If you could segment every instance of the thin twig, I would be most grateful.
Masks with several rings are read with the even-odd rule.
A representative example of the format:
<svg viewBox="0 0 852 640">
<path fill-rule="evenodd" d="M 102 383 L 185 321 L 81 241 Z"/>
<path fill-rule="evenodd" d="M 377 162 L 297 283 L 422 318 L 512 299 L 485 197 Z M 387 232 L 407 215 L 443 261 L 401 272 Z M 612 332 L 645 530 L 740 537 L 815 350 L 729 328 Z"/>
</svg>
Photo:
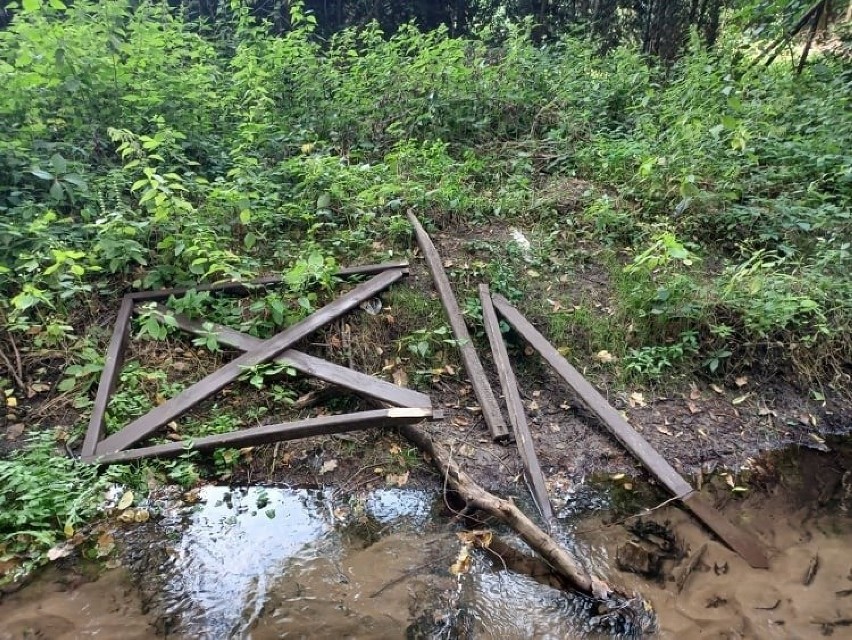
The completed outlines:
<svg viewBox="0 0 852 640">
<path fill-rule="evenodd" d="M 602 527 L 598 527 L 591 529 L 577 530 L 573 533 L 577 534 L 587 534 L 602 531 L 610 527 L 623 524 L 633 519 L 638 518 L 645 517 L 675 501 L 685 498 L 687 496 L 674 496 L 651 508 L 645 509 L 638 513 L 627 516 L 619 520 L 610 523 Z"/>
<path fill-rule="evenodd" d="M 23 391 L 26 391 L 26 386 L 23 380 L 20 357 L 17 350 L 14 345 L 14 341 L 10 339 L 11 343 L 12 343 L 18 365 L 17 369 L 15 368 L 3 349 L 0 349 L 0 356 L 14 381 L 17 387 Z"/>
</svg>

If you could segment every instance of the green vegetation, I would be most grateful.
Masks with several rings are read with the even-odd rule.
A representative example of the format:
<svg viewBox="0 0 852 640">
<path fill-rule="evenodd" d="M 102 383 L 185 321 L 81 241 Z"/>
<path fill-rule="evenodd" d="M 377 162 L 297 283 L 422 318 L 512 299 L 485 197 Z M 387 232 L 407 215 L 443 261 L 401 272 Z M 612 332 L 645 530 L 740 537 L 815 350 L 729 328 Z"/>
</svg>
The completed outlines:
<svg viewBox="0 0 852 640">
<path fill-rule="evenodd" d="M 615 373 L 647 379 L 680 371 L 721 377 L 752 362 L 767 362 L 827 385 L 847 374 L 852 351 L 852 73 L 844 58 L 816 51 L 800 76 L 783 56 L 767 68 L 749 64 L 760 43 L 743 42 L 741 22 L 729 22 L 711 49 L 695 33 L 676 62 L 660 63 L 625 36 L 618 45 L 581 34 L 544 39 L 531 21 L 505 22 L 478 35 L 451 37 L 445 26 L 425 33 L 408 23 L 385 35 L 375 23 L 318 38 L 318 21 L 299 3 L 290 3 L 286 28 L 275 34 L 238 1 L 211 23 L 159 2 L 50 2 L 27 1 L 0 34 L 0 312 L 2 365 L 13 375 L 16 352 L 26 354 L 26 368 L 0 384 L 7 397 L 20 397 L 39 366 L 56 376 L 80 413 L 69 443 L 79 443 L 108 335 L 102 323 L 121 293 L 136 289 L 286 272 L 287 286 L 233 307 L 200 292 L 169 302 L 175 310 L 225 323 L 263 337 L 303 317 L 330 297 L 337 265 L 394 258 L 411 248 L 405 210 L 412 209 L 433 228 L 494 231 L 489 240 L 467 239 L 451 270 L 470 318 L 477 318 L 474 284 L 482 279 L 549 324 L 552 337 L 580 360 L 608 349 Z M 71 528 L 95 515 L 102 488 L 118 477 L 129 483 L 149 473 L 168 481 L 192 482 L 199 470 L 192 460 L 139 465 L 101 476 L 57 453 L 53 431 L 44 431 L 21 452 L 0 462 L 0 563 L 23 555 L 36 560 Z M 418 368 L 452 341 L 434 302 L 402 288 L 391 296 L 398 354 L 413 357 Z M 152 394 L 172 395 L 178 387 L 164 373 L 129 363 L 109 415 L 111 427 L 146 410 Z M 134 326 L 137 340 L 168 341 L 172 328 L 144 312 Z M 214 422 L 194 425 L 196 435 L 228 429 L 245 419 L 224 413 Z M 218 454 L 216 472 L 227 474 L 239 457 L 234 451 Z M 245 373 L 256 387 L 282 371 L 266 368 Z M 529 252 L 509 239 L 514 225 L 530 237 Z M 599 276 L 595 291 L 575 286 L 591 270 Z M 292 402 L 293 392 L 283 383 L 272 387 L 281 403 Z M 217 351 L 215 340 L 201 335 L 195 345 Z"/>
</svg>

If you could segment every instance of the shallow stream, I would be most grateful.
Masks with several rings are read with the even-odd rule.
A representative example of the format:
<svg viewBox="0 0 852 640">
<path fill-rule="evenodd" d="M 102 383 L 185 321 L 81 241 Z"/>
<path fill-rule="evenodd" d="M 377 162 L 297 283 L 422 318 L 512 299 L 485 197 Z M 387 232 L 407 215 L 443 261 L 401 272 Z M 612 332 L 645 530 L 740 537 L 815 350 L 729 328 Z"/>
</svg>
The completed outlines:
<svg viewBox="0 0 852 640">
<path fill-rule="evenodd" d="M 143 638 L 243 638 L 257 640 L 277 638 L 435 638 L 494 639 L 634 637 L 629 627 L 594 618 L 593 602 L 546 587 L 526 576 L 504 570 L 477 551 L 468 571 L 456 576 L 449 571 L 461 548 L 456 533 L 462 529 L 437 492 L 391 487 L 342 497 L 330 489 L 206 486 L 188 501 L 175 498 L 150 505 L 157 518 L 122 530 L 122 567 L 93 574 L 77 565 L 51 568 L 0 602 L 0 639 Z M 558 537 L 595 572 L 611 583 L 641 594 L 655 609 L 661 638 L 779 638 L 852 637 L 852 459 L 847 446 L 838 454 L 799 449 L 761 462 L 746 497 L 731 492 L 724 512 L 753 530 L 770 549 L 771 569 L 753 570 L 673 505 L 658 507 L 641 520 L 624 516 L 659 504 L 659 497 L 641 497 L 636 487 L 625 502 L 624 480 L 579 486 L 564 497 Z M 675 549 L 661 561 L 659 574 L 649 578 L 618 569 L 618 549 L 630 541 L 647 545 L 671 533 Z M 680 583 L 690 558 L 706 543 L 703 557 Z"/>
</svg>

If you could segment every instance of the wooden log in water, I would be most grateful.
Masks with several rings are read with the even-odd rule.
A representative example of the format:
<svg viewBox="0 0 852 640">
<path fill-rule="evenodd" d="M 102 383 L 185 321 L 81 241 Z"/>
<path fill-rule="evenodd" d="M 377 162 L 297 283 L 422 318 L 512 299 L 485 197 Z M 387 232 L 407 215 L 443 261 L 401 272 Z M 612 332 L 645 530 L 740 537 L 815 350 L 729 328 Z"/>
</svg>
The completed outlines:
<svg viewBox="0 0 852 640">
<path fill-rule="evenodd" d="M 402 426 L 398 429 L 402 436 L 429 456 L 442 475 L 448 487 L 454 491 L 471 507 L 498 519 L 509 526 L 566 581 L 571 588 L 598 598 L 608 598 L 617 593 L 600 579 L 590 574 L 572 554 L 565 549 L 551 536 L 536 525 L 513 503 L 488 492 L 459 467 L 448 450 L 430 437 L 424 430 L 414 426 Z"/>
</svg>

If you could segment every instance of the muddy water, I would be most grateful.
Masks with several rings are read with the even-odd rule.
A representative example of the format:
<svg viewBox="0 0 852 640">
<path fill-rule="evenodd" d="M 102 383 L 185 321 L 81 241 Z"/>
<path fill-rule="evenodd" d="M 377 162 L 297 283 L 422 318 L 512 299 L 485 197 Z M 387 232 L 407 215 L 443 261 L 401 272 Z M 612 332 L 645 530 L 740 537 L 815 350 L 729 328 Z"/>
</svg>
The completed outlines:
<svg viewBox="0 0 852 640">
<path fill-rule="evenodd" d="M 126 533 L 125 568 L 105 572 L 96 580 L 51 570 L 0 603 L 0 640 L 31 638 L 165 638 L 429 638 L 492 639 L 633 637 L 620 621 L 596 619 L 593 602 L 545 587 L 524 576 L 503 571 L 490 560 L 477 555 L 468 574 L 453 577 L 448 570 L 459 549 L 456 524 L 446 520 L 438 495 L 426 491 L 387 489 L 343 497 L 327 490 L 210 487 L 203 488 L 195 505 L 164 503 L 161 516 Z M 660 576 L 650 579 L 616 568 L 617 549 L 631 539 L 646 544 L 612 488 L 581 486 L 567 496 L 558 537 L 607 581 L 641 593 L 657 611 L 660 638 L 852 638 L 852 456 L 805 451 L 765 461 L 749 497 L 730 497 L 725 513 L 754 531 L 770 549 L 771 569 L 755 572 L 675 507 L 661 507 L 643 519 L 663 525 L 676 539 L 678 553 L 663 561 Z M 704 554 L 679 588 L 678 581 L 691 557 L 706 543 Z"/>
</svg>

